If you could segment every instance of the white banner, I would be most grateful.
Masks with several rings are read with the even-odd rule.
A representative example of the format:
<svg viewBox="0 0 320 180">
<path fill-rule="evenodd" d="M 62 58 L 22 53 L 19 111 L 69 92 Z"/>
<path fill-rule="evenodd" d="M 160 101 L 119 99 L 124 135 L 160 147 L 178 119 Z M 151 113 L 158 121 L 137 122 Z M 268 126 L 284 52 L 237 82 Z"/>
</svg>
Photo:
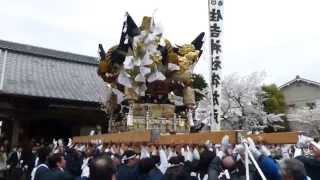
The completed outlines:
<svg viewBox="0 0 320 180">
<path fill-rule="evenodd" d="M 211 124 L 211 130 L 216 130 L 220 129 L 220 121 L 221 111 L 220 107 L 221 89 L 221 72 L 222 50 L 222 44 L 223 22 L 223 10 L 224 0 L 208 0 L 209 28 L 209 37 L 210 69 L 210 73 L 211 97 L 212 109 L 210 126 Z"/>
</svg>

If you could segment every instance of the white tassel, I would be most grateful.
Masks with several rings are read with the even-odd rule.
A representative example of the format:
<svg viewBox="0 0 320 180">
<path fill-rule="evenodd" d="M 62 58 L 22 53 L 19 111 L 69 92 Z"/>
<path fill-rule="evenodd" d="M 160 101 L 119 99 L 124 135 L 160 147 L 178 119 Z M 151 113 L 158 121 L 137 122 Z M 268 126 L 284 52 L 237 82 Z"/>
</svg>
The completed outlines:
<svg viewBox="0 0 320 180">
<path fill-rule="evenodd" d="M 162 81 L 166 79 L 166 78 L 162 73 L 157 70 L 149 76 L 148 81 L 149 82 L 153 82 L 157 80 L 158 80 Z"/>
<path fill-rule="evenodd" d="M 153 62 L 150 57 L 150 54 L 148 53 L 146 53 L 143 58 L 141 64 L 141 66 L 144 66 L 151 65 Z"/>
<path fill-rule="evenodd" d="M 146 80 L 143 74 L 141 73 L 140 73 L 135 77 L 135 81 L 138 82 L 145 82 Z"/>
<path fill-rule="evenodd" d="M 144 76 L 150 73 L 151 71 L 151 69 L 147 67 L 141 66 L 140 69 L 140 73 Z"/>
<path fill-rule="evenodd" d="M 126 56 L 125 60 L 123 64 L 125 69 L 133 69 L 134 68 L 133 57 L 134 56 Z"/>
<path fill-rule="evenodd" d="M 121 72 L 120 73 L 117 80 L 119 84 L 121 84 L 126 87 L 131 88 L 132 88 L 132 83 L 130 79 L 129 80 L 130 75 L 127 73 L 123 71 Z"/>
</svg>

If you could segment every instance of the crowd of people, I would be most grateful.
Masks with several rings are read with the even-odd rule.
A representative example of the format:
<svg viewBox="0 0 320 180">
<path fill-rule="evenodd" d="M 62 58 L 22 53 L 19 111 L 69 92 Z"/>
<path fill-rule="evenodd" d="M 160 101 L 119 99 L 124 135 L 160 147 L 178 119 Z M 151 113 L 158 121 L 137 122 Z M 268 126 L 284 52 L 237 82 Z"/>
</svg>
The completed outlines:
<svg viewBox="0 0 320 180">
<path fill-rule="evenodd" d="M 71 138 L 65 145 L 62 140 L 54 141 L 50 144 L 34 144 L 29 151 L 20 147 L 16 147 L 13 151 L 7 154 L 3 147 L 0 147 L 0 177 L 3 179 L 14 180 L 218 180 L 223 179 L 240 180 L 244 179 L 248 176 L 250 180 L 262 179 L 261 173 L 269 180 L 320 180 L 320 144 L 316 141 L 310 138 L 304 136 L 300 136 L 297 145 L 264 145 L 256 143 L 250 138 L 244 139 L 241 143 L 234 145 L 230 144 L 228 136 L 225 136 L 220 144 L 213 144 L 208 141 L 202 145 L 165 145 L 143 144 L 102 144 L 99 140 L 89 144 L 73 144 Z M 248 160 L 249 171 L 246 171 L 246 149 L 253 158 Z M 257 162 L 258 166 L 254 166 L 254 161 Z"/>
</svg>

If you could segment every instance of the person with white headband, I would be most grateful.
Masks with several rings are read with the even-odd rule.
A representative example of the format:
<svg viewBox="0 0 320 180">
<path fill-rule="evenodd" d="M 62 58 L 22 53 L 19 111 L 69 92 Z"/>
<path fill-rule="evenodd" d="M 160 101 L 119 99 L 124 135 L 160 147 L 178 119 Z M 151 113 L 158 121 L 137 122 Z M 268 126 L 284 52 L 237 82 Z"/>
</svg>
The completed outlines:
<svg viewBox="0 0 320 180">
<path fill-rule="evenodd" d="M 116 177 L 117 180 L 137 180 L 138 176 L 138 170 L 137 165 L 139 158 L 137 154 L 132 150 L 128 150 L 126 151 L 125 151 L 123 156 L 122 159 L 123 163 L 124 163 L 119 169 L 118 173 Z"/>
</svg>

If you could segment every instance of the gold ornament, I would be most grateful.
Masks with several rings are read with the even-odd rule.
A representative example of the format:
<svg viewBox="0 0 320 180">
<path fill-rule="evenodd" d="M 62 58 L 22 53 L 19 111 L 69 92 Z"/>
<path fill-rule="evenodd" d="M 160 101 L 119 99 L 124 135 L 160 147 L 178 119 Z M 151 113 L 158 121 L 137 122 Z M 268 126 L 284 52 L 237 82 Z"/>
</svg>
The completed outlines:
<svg viewBox="0 0 320 180">
<path fill-rule="evenodd" d="M 179 54 L 183 56 L 190 52 L 196 51 L 195 50 L 195 49 L 193 45 L 191 44 L 186 44 L 180 47 L 178 53 L 179 51 Z"/>
<path fill-rule="evenodd" d="M 189 68 L 191 64 L 191 63 L 187 58 L 183 56 L 179 56 L 179 61 L 180 71 L 183 72 L 187 71 Z"/>
<path fill-rule="evenodd" d="M 178 63 L 179 59 L 177 58 L 179 58 L 177 54 L 172 51 L 170 52 L 169 52 L 167 56 L 169 64 L 170 63 L 177 64 L 178 66 L 179 62 Z"/>
<path fill-rule="evenodd" d="M 190 62 L 195 63 L 193 62 L 197 61 L 199 53 L 199 51 L 194 51 L 192 52 L 188 52 L 185 56 L 189 61 Z"/>
<path fill-rule="evenodd" d="M 150 31 L 151 23 L 152 18 L 150 17 L 144 16 L 142 22 L 140 29 L 146 31 Z"/>
<path fill-rule="evenodd" d="M 102 76 L 106 74 L 108 72 L 110 72 L 111 61 L 105 60 L 101 61 L 100 62 L 98 68 L 98 75 Z"/>
</svg>

